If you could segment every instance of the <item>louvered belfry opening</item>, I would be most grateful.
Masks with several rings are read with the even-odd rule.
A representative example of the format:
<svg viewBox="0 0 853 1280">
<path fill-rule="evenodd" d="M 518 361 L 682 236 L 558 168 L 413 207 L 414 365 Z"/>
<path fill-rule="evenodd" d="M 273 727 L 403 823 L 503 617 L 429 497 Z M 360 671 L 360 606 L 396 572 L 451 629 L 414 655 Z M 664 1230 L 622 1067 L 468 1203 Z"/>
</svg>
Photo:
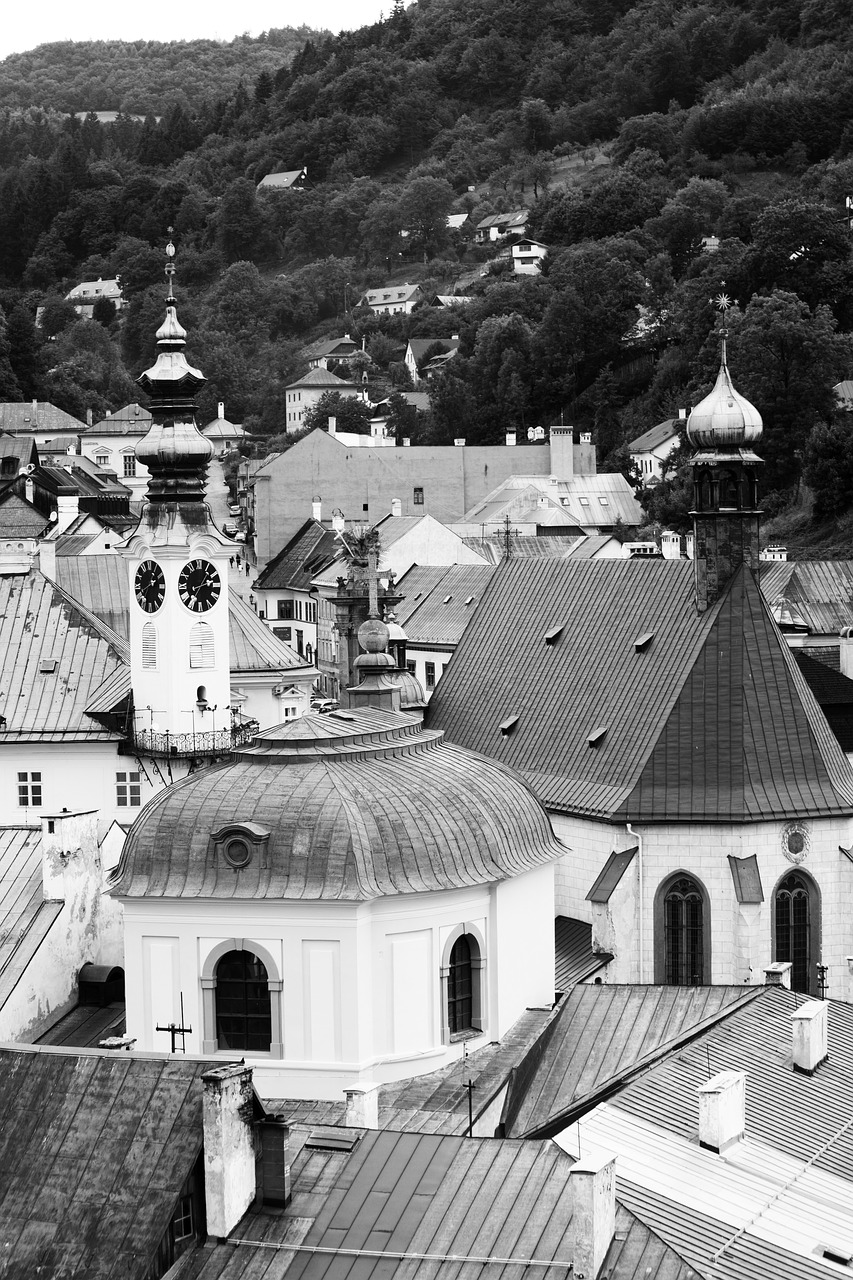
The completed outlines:
<svg viewBox="0 0 853 1280">
<path fill-rule="evenodd" d="M 703 897 L 698 885 L 688 877 L 682 877 L 673 883 L 667 893 L 664 901 L 665 957 L 665 984 L 683 986 L 702 985 L 704 980 Z"/>
</svg>

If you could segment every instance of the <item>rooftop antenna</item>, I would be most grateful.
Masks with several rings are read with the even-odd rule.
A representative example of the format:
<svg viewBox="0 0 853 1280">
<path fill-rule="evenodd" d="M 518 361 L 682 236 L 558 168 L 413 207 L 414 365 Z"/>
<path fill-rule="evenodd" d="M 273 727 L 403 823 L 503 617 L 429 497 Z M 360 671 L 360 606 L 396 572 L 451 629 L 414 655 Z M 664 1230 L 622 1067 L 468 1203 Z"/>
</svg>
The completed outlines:
<svg viewBox="0 0 853 1280">
<path fill-rule="evenodd" d="M 180 1022 L 178 1025 L 173 1021 L 165 1026 L 156 1025 L 155 1030 L 159 1032 L 166 1032 L 170 1035 L 171 1041 L 170 1053 L 175 1055 L 177 1037 L 181 1035 L 181 1052 L 186 1053 L 185 1036 L 192 1032 L 192 1026 L 184 1026 L 184 1008 L 183 993 L 181 990 L 180 997 Z"/>
</svg>

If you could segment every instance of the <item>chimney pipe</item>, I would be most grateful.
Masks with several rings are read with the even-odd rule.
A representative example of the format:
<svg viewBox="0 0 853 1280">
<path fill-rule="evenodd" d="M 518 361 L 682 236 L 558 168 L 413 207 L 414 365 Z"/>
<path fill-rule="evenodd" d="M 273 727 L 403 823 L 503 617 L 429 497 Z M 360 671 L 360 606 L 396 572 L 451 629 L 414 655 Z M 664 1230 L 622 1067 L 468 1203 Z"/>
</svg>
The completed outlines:
<svg viewBox="0 0 853 1280">
<path fill-rule="evenodd" d="M 332 527 L 335 532 L 342 532 L 345 528 L 345 521 L 343 513 L 340 509 L 334 509 L 332 516 Z"/>
<path fill-rule="evenodd" d="M 464 447 L 466 442 L 466 438 L 462 437 L 463 438 L 454 438 L 454 446 L 459 447 Z"/>
<path fill-rule="evenodd" d="M 86 425 L 91 427 L 93 423 L 93 412 L 91 408 L 86 408 Z"/>
<path fill-rule="evenodd" d="M 346 1103 L 345 1126 L 352 1127 L 379 1129 L 378 1110 L 379 1084 L 365 1082 L 346 1090 Z"/>
<path fill-rule="evenodd" d="M 322 501 L 320 496 L 315 496 L 312 500 L 312 518 L 319 523 L 322 519 Z"/>
<path fill-rule="evenodd" d="M 224 402 L 218 402 L 217 411 L 217 416 L 219 420 L 224 419 L 225 415 L 224 408 Z"/>
<path fill-rule="evenodd" d="M 841 674 L 849 678 L 853 678 L 853 627 L 844 627 L 840 633 L 840 668 Z"/>
<path fill-rule="evenodd" d="M 402 506 L 401 499 L 397 498 L 393 498 L 391 504 L 391 513 L 392 517 L 397 518 L 401 517 L 402 513 Z"/>
<path fill-rule="evenodd" d="M 828 1057 L 828 1005 L 822 1001 L 808 1001 L 792 1013 L 792 1038 L 793 1068 L 795 1072 L 812 1075 L 820 1063 Z"/>
<path fill-rule="evenodd" d="M 254 1200 L 256 1191 L 255 1156 L 252 1122 L 253 1101 L 252 1068 L 240 1065 L 229 1065 L 214 1069 L 202 1075 L 203 1097 L 203 1128 L 205 1195 L 208 1234 L 223 1239 L 230 1234 Z"/>
<path fill-rule="evenodd" d="M 745 1127 L 745 1072 L 728 1070 L 719 1073 L 699 1088 L 699 1143 L 701 1147 L 720 1153 L 743 1138 Z"/>
<path fill-rule="evenodd" d="M 574 1276 L 595 1280 L 599 1274 L 615 1234 L 615 1156 L 599 1156 L 582 1159 L 570 1169 L 570 1182 L 573 1191 L 572 1236 L 572 1272 Z"/>
<path fill-rule="evenodd" d="M 260 1139 L 260 1178 L 259 1199 L 262 1204 L 284 1208 L 291 1200 L 291 1186 L 289 1148 L 290 1128 L 281 1114 L 271 1114 L 264 1117 L 259 1127 Z"/>
<path fill-rule="evenodd" d="M 328 434 L 332 436 L 336 436 L 336 416 L 330 416 L 328 419 Z"/>
<path fill-rule="evenodd" d="M 791 982 L 792 962 L 772 962 L 765 969 L 765 985 L 781 986 L 787 989 L 791 989 Z"/>
</svg>

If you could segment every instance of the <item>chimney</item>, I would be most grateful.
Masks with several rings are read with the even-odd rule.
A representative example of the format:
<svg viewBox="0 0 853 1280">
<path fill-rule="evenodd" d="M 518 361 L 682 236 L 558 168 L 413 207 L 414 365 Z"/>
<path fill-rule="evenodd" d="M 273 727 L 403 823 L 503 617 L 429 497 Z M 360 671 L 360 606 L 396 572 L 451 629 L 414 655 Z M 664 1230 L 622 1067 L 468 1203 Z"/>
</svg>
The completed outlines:
<svg viewBox="0 0 853 1280">
<path fill-rule="evenodd" d="M 56 544 L 53 537 L 49 536 L 38 543 L 38 566 L 41 572 L 52 581 L 56 581 Z"/>
<path fill-rule="evenodd" d="M 312 498 L 312 518 L 319 523 L 322 519 L 322 503 L 320 495 Z"/>
<path fill-rule="evenodd" d="M 225 416 L 224 407 L 224 402 L 219 401 L 217 407 L 217 415 L 218 419 L 222 420 Z"/>
<path fill-rule="evenodd" d="M 411 443 L 411 439 L 408 437 L 403 437 L 402 443 L 404 447 L 410 447 Z"/>
<path fill-rule="evenodd" d="M 38 410 L 38 403 L 37 399 L 33 399 L 31 403 L 32 407 L 32 413 L 35 420 Z"/>
<path fill-rule="evenodd" d="M 572 1275 L 594 1280 L 598 1277 L 615 1234 L 615 1156 L 600 1156 L 582 1159 L 570 1169 L 570 1183 L 573 1191 L 572 1236 Z"/>
<path fill-rule="evenodd" d="M 346 333 L 345 333 L 343 337 L 343 341 L 348 342 L 352 341 L 350 334 Z"/>
<path fill-rule="evenodd" d="M 391 514 L 393 518 L 400 518 L 402 514 L 402 504 L 400 498 L 393 498 L 391 504 Z"/>
<path fill-rule="evenodd" d="M 454 446 L 459 447 L 464 447 L 467 440 L 464 437 L 460 438 L 454 438 Z"/>
<path fill-rule="evenodd" d="M 34 483 L 31 476 L 27 476 L 24 483 L 26 501 L 32 504 L 34 500 Z"/>
<path fill-rule="evenodd" d="M 91 408 L 86 408 L 86 425 L 91 427 L 93 423 L 93 413 Z"/>
<path fill-rule="evenodd" d="M 719 1073 L 698 1089 L 699 1099 L 699 1145 L 719 1154 L 743 1138 L 745 1127 L 745 1088 L 746 1072 L 727 1070 Z"/>
<path fill-rule="evenodd" d="M 849 678 L 853 678 L 853 627 L 844 627 L 840 633 L 840 668 L 841 674 Z"/>
<path fill-rule="evenodd" d="M 765 985 L 781 986 L 787 989 L 791 989 L 791 982 L 792 962 L 773 962 L 765 968 Z"/>
<path fill-rule="evenodd" d="M 828 1004 L 822 1001 L 808 1001 L 792 1013 L 792 1036 L 793 1068 L 795 1072 L 811 1075 L 828 1056 Z"/>
<path fill-rule="evenodd" d="M 330 416 L 328 419 L 328 434 L 332 436 L 336 436 L 336 416 Z"/>
<path fill-rule="evenodd" d="M 343 532 L 345 528 L 345 520 L 342 511 L 339 509 L 335 509 L 332 514 L 332 529 L 336 532 Z"/>
<path fill-rule="evenodd" d="M 252 1068 L 241 1065 L 229 1065 L 214 1069 L 202 1075 L 203 1097 L 203 1130 L 205 1193 L 208 1235 L 224 1239 L 230 1234 L 254 1200 L 256 1191 L 255 1154 L 252 1123 L 253 1117 Z"/>
<path fill-rule="evenodd" d="M 550 429 L 550 471 L 561 481 L 572 480 L 574 473 L 573 426 L 552 425 Z"/>
<path fill-rule="evenodd" d="M 661 550 L 662 554 L 665 559 L 679 559 L 681 556 L 681 540 L 679 535 L 671 531 L 662 531 L 660 538 Z"/>
<path fill-rule="evenodd" d="M 75 493 L 65 496 L 57 496 L 57 529 L 59 533 L 64 532 L 77 518 L 79 514 L 79 494 Z"/>
<path fill-rule="evenodd" d="M 686 408 L 678 408 L 678 422 L 686 421 L 688 413 Z"/>
<path fill-rule="evenodd" d="M 259 1126 L 260 1150 L 259 1170 L 260 1174 L 260 1184 L 256 1198 L 261 1204 L 282 1208 L 290 1202 L 291 1190 L 289 1147 L 290 1130 L 282 1114 L 269 1114 L 264 1117 Z"/>
<path fill-rule="evenodd" d="M 507 447 L 512 447 L 516 445 L 516 434 L 513 430 L 513 432 L 506 432 L 505 442 Z"/>
<path fill-rule="evenodd" d="M 345 1091 L 346 1101 L 345 1126 L 373 1129 L 379 1129 L 378 1110 L 379 1084 L 364 1082 Z"/>
</svg>

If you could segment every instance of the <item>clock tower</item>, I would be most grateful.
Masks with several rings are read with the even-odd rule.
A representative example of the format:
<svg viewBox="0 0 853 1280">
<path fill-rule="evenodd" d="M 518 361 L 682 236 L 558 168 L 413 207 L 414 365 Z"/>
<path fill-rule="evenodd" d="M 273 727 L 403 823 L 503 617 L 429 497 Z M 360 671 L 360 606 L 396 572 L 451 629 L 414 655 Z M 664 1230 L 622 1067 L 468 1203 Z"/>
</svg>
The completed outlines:
<svg viewBox="0 0 853 1280">
<path fill-rule="evenodd" d="M 165 755 L 211 755 L 230 749 L 230 684 L 228 566 L 232 545 L 216 528 L 205 500 L 205 479 L 213 448 L 195 427 L 194 399 L 206 378 L 189 364 L 184 353 L 186 332 L 178 321 L 173 290 L 175 248 L 170 241 L 166 248 L 168 289 L 165 320 L 157 331 L 157 361 L 137 379 L 149 398 L 153 422 L 148 433 L 136 446 L 136 456 L 150 471 L 147 496 L 138 525 L 121 549 L 128 565 L 130 600 L 130 639 L 135 741 L 141 750 Z"/>
</svg>

